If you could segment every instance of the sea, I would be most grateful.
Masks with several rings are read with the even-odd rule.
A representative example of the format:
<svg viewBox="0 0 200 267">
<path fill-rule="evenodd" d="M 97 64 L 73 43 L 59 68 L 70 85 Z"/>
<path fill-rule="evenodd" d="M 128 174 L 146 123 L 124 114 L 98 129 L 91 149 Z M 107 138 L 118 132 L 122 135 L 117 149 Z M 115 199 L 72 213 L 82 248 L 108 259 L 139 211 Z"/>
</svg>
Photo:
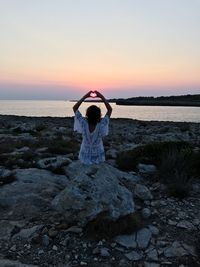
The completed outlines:
<svg viewBox="0 0 200 267">
<path fill-rule="evenodd" d="M 114 103 L 110 103 L 113 109 L 112 118 L 127 118 L 139 120 L 150 121 L 163 121 L 186 122 L 200 122 L 200 107 L 189 107 L 155 106 L 127 106 L 117 105 Z M 27 116 L 42 117 L 46 116 L 55 117 L 69 117 L 74 116 L 72 107 L 76 103 L 68 101 L 60 101 L 38 100 L 0 100 L 0 115 L 10 115 Z M 80 110 L 84 116 L 88 106 L 94 104 L 100 107 L 102 111 L 102 115 L 104 115 L 106 111 L 105 107 L 103 103 L 91 103 L 85 102 L 80 106 Z"/>
</svg>

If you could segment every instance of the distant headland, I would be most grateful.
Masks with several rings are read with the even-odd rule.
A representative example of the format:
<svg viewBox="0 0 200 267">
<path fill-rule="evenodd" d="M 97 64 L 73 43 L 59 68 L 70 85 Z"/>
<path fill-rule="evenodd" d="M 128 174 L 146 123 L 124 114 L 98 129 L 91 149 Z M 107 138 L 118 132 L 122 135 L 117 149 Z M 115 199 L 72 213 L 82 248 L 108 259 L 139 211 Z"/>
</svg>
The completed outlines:
<svg viewBox="0 0 200 267">
<path fill-rule="evenodd" d="M 189 106 L 200 107 L 200 94 L 193 95 L 187 94 L 189 95 L 170 96 L 150 97 L 134 97 L 125 99 L 121 98 L 117 99 L 110 99 L 110 102 L 114 102 L 118 105 L 140 105 L 159 106 Z"/>
</svg>

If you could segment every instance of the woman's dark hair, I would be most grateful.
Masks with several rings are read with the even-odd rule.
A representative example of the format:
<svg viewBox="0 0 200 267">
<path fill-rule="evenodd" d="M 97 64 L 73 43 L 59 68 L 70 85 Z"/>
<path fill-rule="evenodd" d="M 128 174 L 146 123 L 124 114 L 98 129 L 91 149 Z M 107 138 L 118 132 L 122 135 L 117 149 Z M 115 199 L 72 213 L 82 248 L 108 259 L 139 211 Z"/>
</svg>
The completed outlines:
<svg viewBox="0 0 200 267">
<path fill-rule="evenodd" d="M 99 121 L 100 123 L 101 115 L 101 109 L 95 105 L 92 105 L 88 107 L 86 113 L 86 117 L 89 124 L 96 125 Z"/>
</svg>

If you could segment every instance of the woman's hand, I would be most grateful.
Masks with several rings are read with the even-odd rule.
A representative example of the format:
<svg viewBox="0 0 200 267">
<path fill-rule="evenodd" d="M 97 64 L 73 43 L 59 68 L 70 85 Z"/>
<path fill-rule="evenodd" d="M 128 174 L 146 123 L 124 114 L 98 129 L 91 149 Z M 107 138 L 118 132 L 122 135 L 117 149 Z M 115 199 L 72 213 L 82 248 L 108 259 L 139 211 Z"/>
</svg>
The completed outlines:
<svg viewBox="0 0 200 267">
<path fill-rule="evenodd" d="M 78 109 L 79 107 L 86 98 L 89 98 L 92 91 L 90 91 L 82 97 L 73 107 L 74 114 Z"/>
<path fill-rule="evenodd" d="M 93 92 L 96 93 L 96 96 L 102 99 L 102 100 L 106 98 L 100 93 L 101 92 L 95 91 Z"/>
<path fill-rule="evenodd" d="M 93 91 L 96 93 L 97 97 L 101 98 L 105 105 L 107 109 L 107 113 L 110 118 L 112 111 L 112 107 L 111 106 L 106 99 L 100 92 L 96 91 Z"/>
<path fill-rule="evenodd" d="M 82 97 L 85 99 L 90 97 L 92 96 L 90 96 L 93 91 L 90 91 Z"/>
</svg>

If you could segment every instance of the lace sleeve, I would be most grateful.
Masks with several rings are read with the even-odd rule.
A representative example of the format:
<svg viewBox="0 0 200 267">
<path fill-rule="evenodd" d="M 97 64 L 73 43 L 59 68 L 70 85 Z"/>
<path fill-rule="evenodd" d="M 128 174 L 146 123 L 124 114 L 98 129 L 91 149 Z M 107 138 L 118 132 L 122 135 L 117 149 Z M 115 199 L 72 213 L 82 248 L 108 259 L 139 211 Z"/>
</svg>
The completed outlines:
<svg viewBox="0 0 200 267">
<path fill-rule="evenodd" d="M 78 131 L 76 132 L 81 133 L 83 132 L 84 121 L 86 120 L 82 117 L 82 115 L 78 109 L 75 113 L 74 122 L 74 131 Z"/>
<path fill-rule="evenodd" d="M 108 135 L 109 130 L 108 125 L 109 127 L 109 117 L 107 113 L 102 119 L 100 123 L 101 131 L 101 135 L 102 137 Z"/>
</svg>

